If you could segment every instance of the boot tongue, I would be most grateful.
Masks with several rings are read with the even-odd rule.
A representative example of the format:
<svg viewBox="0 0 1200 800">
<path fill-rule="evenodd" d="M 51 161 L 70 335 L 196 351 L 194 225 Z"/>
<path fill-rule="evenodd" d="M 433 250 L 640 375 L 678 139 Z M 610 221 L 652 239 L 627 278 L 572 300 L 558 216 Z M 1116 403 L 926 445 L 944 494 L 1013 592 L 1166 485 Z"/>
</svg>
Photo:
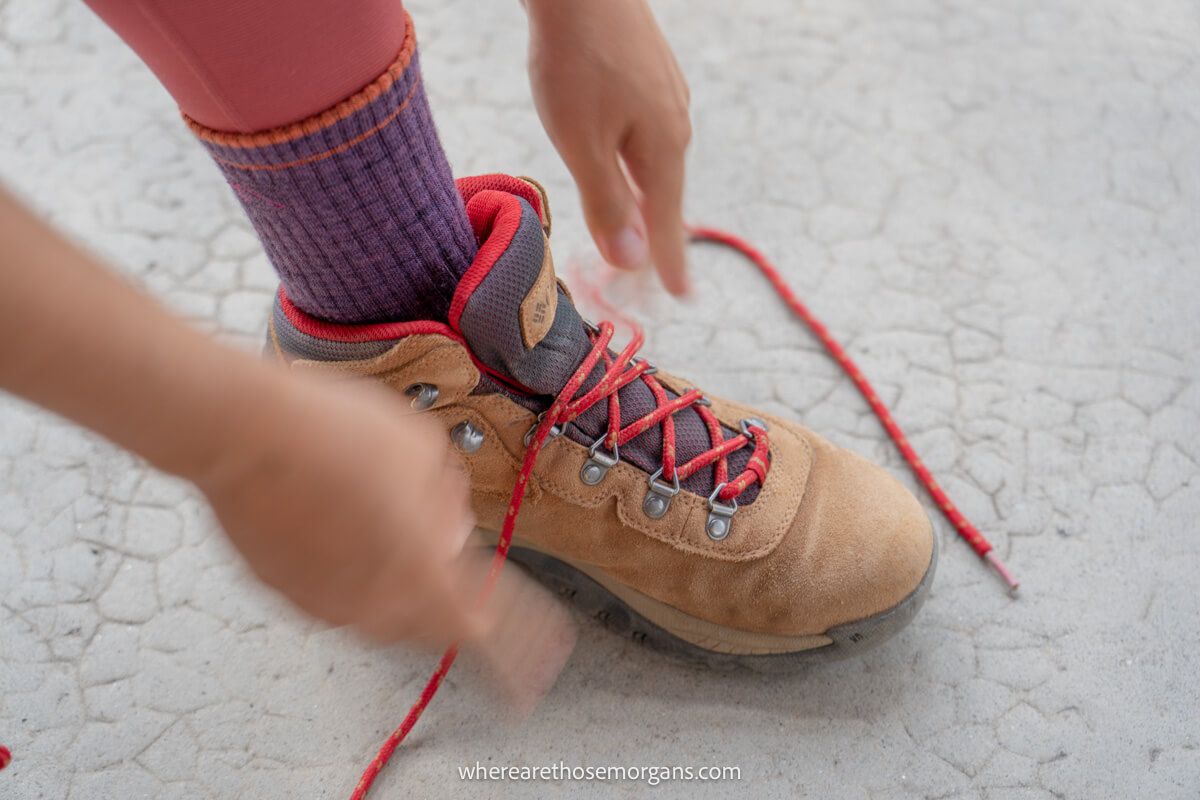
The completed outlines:
<svg viewBox="0 0 1200 800">
<path fill-rule="evenodd" d="M 505 192 L 485 191 L 475 195 L 468 201 L 468 213 L 482 243 L 475 261 L 462 280 L 451 308 L 451 319 L 477 357 L 490 368 L 537 394 L 556 395 L 571 377 L 591 347 L 583 321 L 569 297 L 558 284 L 539 215 L 526 199 Z"/>
</svg>

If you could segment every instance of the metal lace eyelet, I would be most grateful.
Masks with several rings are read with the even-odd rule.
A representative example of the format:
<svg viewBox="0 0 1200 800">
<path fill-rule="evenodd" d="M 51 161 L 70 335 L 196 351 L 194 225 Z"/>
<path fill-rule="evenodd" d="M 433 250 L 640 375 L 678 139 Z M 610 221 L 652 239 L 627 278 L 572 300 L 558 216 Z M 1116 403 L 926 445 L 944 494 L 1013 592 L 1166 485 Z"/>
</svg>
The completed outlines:
<svg viewBox="0 0 1200 800">
<path fill-rule="evenodd" d="M 738 504 L 735 497 L 730 504 L 717 501 L 718 495 L 727 484 L 722 482 L 713 490 L 708 499 L 709 512 L 705 529 L 709 538 L 715 541 L 720 541 L 727 537 L 731 530 L 732 518 L 738 509 Z"/>
<path fill-rule="evenodd" d="M 631 358 L 631 363 L 638 364 L 643 362 L 647 363 L 648 367 L 642 374 L 645 375 L 653 375 L 657 374 L 658 370 L 657 366 L 645 359 L 639 356 L 635 356 Z"/>
<path fill-rule="evenodd" d="M 751 429 L 752 426 L 760 429 L 765 432 L 769 430 L 769 426 L 761 419 L 755 417 L 751 417 L 740 420 L 740 425 L 741 433 L 749 439 L 754 441 L 755 435 Z"/>
<path fill-rule="evenodd" d="M 455 425 L 450 432 L 451 441 L 458 450 L 465 454 L 473 454 L 481 448 L 484 442 L 484 433 L 473 425 L 470 421 L 464 420 Z"/>
<path fill-rule="evenodd" d="M 532 442 L 534 434 L 544 419 L 546 412 L 542 412 L 537 417 L 535 422 L 526 433 L 523 440 L 524 446 L 528 447 Z M 543 443 L 548 443 L 565 432 L 566 428 L 570 423 L 564 424 L 555 424 L 551 429 Z"/>
<path fill-rule="evenodd" d="M 580 479 L 584 484 L 593 486 L 599 484 L 604 478 L 609 470 L 619 462 L 619 446 L 615 445 L 611 453 L 600 449 L 606 437 L 602 435 L 589 446 L 588 452 L 589 456 L 583 465 L 580 472 Z"/>
<path fill-rule="evenodd" d="M 677 472 L 673 477 L 673 482 L 668 484 L 660 479 L 663 472 L 662 466 L 648 478 L 648 489 L 643 502 L 643 512 L 652 519 L 661 519 L 670 508 L 671 500 L 681 491 L 679 478 Z"/>
<path fill-rule="evenodd" d="M 409 386 L 405 391 L 405 395 L 411 398 L 410 403 L 411 407 L 417 411 L 423 411 L 432 407 L 436 402 L 439 395 L 439 391 L 437 386 L 430 384 L 420 383 L 416 383 Z"/>
</svg>

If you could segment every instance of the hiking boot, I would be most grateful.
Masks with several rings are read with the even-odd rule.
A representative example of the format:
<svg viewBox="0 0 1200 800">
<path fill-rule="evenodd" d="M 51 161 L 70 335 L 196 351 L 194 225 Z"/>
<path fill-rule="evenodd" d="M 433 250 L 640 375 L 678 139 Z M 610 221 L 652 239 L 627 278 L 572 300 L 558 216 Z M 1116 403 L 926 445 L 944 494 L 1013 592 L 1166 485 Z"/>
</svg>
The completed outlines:
<svg viewBox="0 0 1200 800">
<path fill-rule="evenodd" d="M 613 326 L 585 323 L 556 275 L 547 241 L 551 221 L 543 189 L 530 180 L 494 175 L 461 180 L 459 186 L 480 247 L 457 289 L 447 320 L 354 325 L 328 324 L 300 312 L 280 290 L 270 325 L 268 348 L 296 369 L 314 369 L 375 379 L 403 394 L 414 411 L 433 416 L 444 427 L 470 473 L 479 534 L 495 544 L 534 434 L 547 433 L 528 482 L 508 556 L 609 624 L 664 651 L 717 666 L 739 664 L 762 670 L 785 669 L 808 661 L 856 653 L 889 637 L 911 620 L 929 591 L 938 550 L 928 517 L 912 494 L 880 468 L 794 422 L 700 392 L 689 382 L 659 370 L 632 352 L 641 339 L 622 349 L 609 346 Z"/>
</svg>

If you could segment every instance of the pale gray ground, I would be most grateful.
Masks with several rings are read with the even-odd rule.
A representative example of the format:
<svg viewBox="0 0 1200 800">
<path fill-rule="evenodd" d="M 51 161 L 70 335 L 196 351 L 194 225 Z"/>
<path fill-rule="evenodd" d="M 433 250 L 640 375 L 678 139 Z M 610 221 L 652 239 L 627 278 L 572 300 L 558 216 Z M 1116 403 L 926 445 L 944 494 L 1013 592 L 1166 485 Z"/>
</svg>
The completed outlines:
<svg viewBox="0 0 1200 800">
<path fill-rule="evenodd" d="M 1019 798 L 1196 798 L 1200 793 L 1198 522 L 1200 515 L 1200 232 L 1200 26 L 1193 3 L 1078 0 L 739 2 L 674 0 L 658 7 L 694 90 L 696 141 L 691 155 L 690 217 L 738 229 L 762 244 L 865 366 L 935 471 L 1025 581 L 1015 603 L 939 518 L 946 555 L 930 603 L 907 633 L 867 657 L 789 678 L 692 673 L 590 624 L 550 699 L 528 724 L 502 724 L 475 680 L 453 678 L 379 784 L 378 796 L 492 797 L 499 787 L 458 781 L 460 764 L 722 764 L 742 767 L 740 785 L 659 785 L 655 796 Z M 18 759 L 0 778 L 3 798 L 345 797 L 378 741 L 401 718 L 433 662 L 430 657 L 368 647 L 299 618 L 249 580 L 194 493 L 100 440 L 11 399 L 0 400 L 0 733 Z M 56 221 L 202 327 L 256 345 L 275 280 L 232 196 L 150 75 L 76 2 L 0 0 L 0 175 Z M 700 300 L 693 310 L 655 297 L 643 306 L 655 358 L 719 391 L 785 411 L 902 472 L 902 464 L 849 384 L 781 310 L 765 285 L 731 256 L 696 252 Z M 573 189 L 535 119 L 523 74 L 524 23 L 518 3 L 413 2 L 439 124 L 458 174 L 501 169 L 540 176 L 556 198 L 559 261 L 588 247 Z M 559 788 L 613 797 L 644 796 L 646 785 L 509 785 L 514 796 L 539 797 Z"/>
</svg>

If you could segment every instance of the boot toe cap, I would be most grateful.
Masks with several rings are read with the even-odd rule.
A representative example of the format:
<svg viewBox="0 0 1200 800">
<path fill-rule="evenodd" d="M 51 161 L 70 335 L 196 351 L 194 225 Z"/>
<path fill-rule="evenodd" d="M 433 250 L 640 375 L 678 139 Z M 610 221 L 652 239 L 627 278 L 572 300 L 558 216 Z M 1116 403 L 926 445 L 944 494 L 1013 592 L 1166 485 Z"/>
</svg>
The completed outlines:
<svg viewBox="0 0 1200 800">
<path fill-rule="evenodd" d="M 923 583 L 934 567 L 935 545 L 931 521 L 914 495 L 883 469 L 857 455 L 814 437 L 814 464 L 799 512 L 790 532 L 790 549 L 798 558 L 797 570 L 798 596 L 813 633 L 884 614 L 903 604 Z"/>
</svg>

